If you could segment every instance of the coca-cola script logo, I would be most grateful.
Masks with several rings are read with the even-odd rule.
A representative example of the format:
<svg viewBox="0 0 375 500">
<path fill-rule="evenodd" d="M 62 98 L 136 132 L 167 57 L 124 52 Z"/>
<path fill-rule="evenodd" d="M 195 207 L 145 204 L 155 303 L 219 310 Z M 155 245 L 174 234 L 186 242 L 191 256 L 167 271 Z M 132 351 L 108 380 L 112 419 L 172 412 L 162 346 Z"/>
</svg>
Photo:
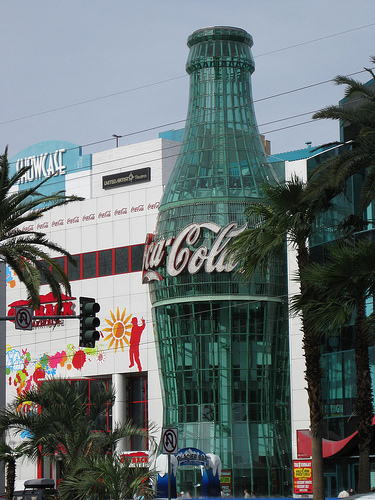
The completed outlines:
<svg viewBox="0 0 375 500">
<path fill-rule="evenodd" d="M 79 222 L 79 217 L 77 216 L 73 218 L 68 218 L 67 220 L 67 224 L 74 224 Z"/>
<path fill-rule="evenodd" d="M 119 209 L 115 209 L 114 214 L 115 216 L 126 215 L 127 213 L 127 208 L 123 207 L 125 208 Z"/>
<path fill-rule="evenodd" d="M 111 211 L 108 211 L 108 210 L 104 212 L 99 212 L 98 217 L 99 219 L 106 218 L 110 217 L 111 215 Z"/>
<path fill-rule="evenodd" d="M 148 204 L 148 210 L 154 210 L 159 208 L 160 204 L 161 203 L 158 202 L 151 204 L 152 203 Z"/>
<path fill-rule="evenodd" d="M 37 230 L 44 229 L 48 229 L 49 225 L 49 223 L 48 222 L 44 222 L 44 223 L 37 224 Z"/>
<path fill-rule="evenodd" d="M 147 235 L 143 259 L 143 283 L 147 283 L 151 281 L 163 281 L 162 276 L 155 269 L 162 265 L 166 260 L 166 269 L 168 274 L 174 277 L 179 275 L 186 270 L 192 275 L 197 273 L 204 267 L 205 273 L 220 272 L 230 272 L 236 267 L 237 263 L 232 261 L 225 261 L 226 253 L 225 249 L 232 238 L 243 232 L 246 228 L 247 224 L 239 228 L 237 223 L 233 222 L 224 227 L 212 222 L 207 222 L 203 223 L 192 223 L 181 230 L 177 237 L 173 237 L 166 240 L 162 239 L 155 242 L 153 240 L 153 235 Z M 201 236 L 202 229 L 208 229 L 217 235 L 210 249 L 203 245 L 199 246 L 193 253 L 189 248 L 197 244 Z M 169 253 L 166 252 L 169 247 Z"/>
<path fill-rule="evenodd" d="M 34 225 L 30 224 L 31 225 L 25 226 L 22 227 L 22 231 L 26 232 L 33 231 L 34 231 Z"/>
<path fill-rule="evenodd" d="M 84 222 L 88 221 L 95 220 L 95 215 L 96 214 L 92 213 L 88 215 L 84 215 L 82 218 L 83 223 Z"/>
<path fill-rule="evenodd" d="M 134 212 L 143 212 L 144 210 L 144 205 L 139 205 L 137 206 L 133 206 L 132 205 L 131 210 L 132 214 Z"/>
<path fill-rule="evenodd" d="M 62 219 L 58 219 L 60 220 L 54 221 L 52 223 L 52 227 L 59 226 L 63 226 L 64 224 L 64 220 Z"/>
</svg>

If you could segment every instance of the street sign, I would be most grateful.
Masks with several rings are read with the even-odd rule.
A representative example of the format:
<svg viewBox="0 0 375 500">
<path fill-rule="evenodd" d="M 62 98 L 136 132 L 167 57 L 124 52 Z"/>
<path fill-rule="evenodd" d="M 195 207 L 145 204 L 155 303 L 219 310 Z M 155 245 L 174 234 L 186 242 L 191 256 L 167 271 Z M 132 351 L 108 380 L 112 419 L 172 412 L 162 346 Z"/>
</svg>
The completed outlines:
<svg viewBox="0 0 375 500">
<path fill-rule="evenodd" d="M 32 330 L 32 321 L 33 313 L 32 315 L 32 310 L 33 309 L 25 307 L 19 306 L 15 308 L 15 329 L 22 330 Z"/>
<path fill-rule="evenodd" d="M 178 432 L 177 428 L 163 428 L 162 431 L 162 437 L 163 453 L 166 454 L 176 454 L 178 451 Z"/>
</svg>

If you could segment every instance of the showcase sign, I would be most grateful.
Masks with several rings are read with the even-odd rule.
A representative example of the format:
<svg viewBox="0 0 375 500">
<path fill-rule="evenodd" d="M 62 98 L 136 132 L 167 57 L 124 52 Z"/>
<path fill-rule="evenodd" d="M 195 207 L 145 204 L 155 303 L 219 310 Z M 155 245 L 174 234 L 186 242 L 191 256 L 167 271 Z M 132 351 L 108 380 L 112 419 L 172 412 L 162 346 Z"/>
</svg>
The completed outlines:
<svg viewBox="0 0 375 500">
<path fill-rule="evenodd" d="M 59 191 L 65 191 L 65 180 L 68 174 L 78 174 L 82 176 L 89 173 L 92 165 L 92 159 L 91 154 L 82 155 L 82 148 L 75 144 L 69 142 L 57 140 L 44 141 L 25 148 L 9 160 L 10 170 L 10 176 L 14 175 L 24 168 L 28 168 L 27 172 L 19 179 L 18 188 L 20 191 L 34 187 L 44 180 L 50 178 L 52 179 L 40 188 L 40 192 L 46 195 L 53 194 Z"/>
<path fill-rule="evenodd" d="M 64 165 L 63 154 L 67 152 L 65 148 L 63 149 L 59 149 L 53 152 L 45 152 L 39 155 L 35 155 L 31 157 L 21 158 L 17 160 L 16 165 L 17 174 L 23 167 L 30 167 L 28 171 L 21 177 L 18 183 L 22 184 L 31 182 L 35 180 L 40 180 L 56 175 L 66 175 L 66 165 Z"/>
<path fill-rule="evenodd" d="M 305 460 L 301 461 L 295 460 L 293 463 L 293 476 L 294 490 L 294 494 L 298 494 L 305 495 L 313 493 L 312 472 L 312 460 Z"/>
<path fill-rule="evenodd" d="M 226 248 L 231 239 L 246 230 L 247 224 L 239 228 L 237 222 L 232 222 L 223 227 L 213 222 L 205 222 L 203 223 L 192 223 L 188 225 L 175 237 L 153 241 L 153 234 L 148 234 L 146 240 L 143 261 L 143 283 L 147 283 L 151 281 L 162 281 L 163 277 L 156 269 L 164 265 L 168 274 L 173 277 L 177 276 L 186 271 L 190 274 L 193 275 L 204 269 L 205 273 L 220 272 L 230 272 L 238 265 L 232 261 L 225 261 L 226 253 Z M 210 247 L 202 244 L 192 251 L 192 247 L 198 245 L 203 235 L 203 230 L 207 230 L 215 235 Z M 212 238 L 205 238 L 205 240 L 212 240 Z"/>
<path fill-rule="evenodd" d="M 109 176 L 103 176 L 102 181 L 102 185 L 103 189 L 109 189 L 138 183 L 150 181 L 151 179 L 151 167 L 146 167 L 146 168 L 108 175 Z"/>
</svg>

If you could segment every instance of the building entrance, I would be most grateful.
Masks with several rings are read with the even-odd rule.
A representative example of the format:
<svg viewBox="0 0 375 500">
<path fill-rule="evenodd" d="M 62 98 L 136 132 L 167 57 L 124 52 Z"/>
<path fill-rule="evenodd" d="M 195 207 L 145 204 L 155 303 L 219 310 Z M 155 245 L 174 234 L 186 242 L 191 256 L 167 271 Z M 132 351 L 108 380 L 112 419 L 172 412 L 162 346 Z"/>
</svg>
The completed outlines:
<svg viewBox="0 0 375 500">
<path fill-rule="evenodd" d="M 337 488 L 337 481 L 336 474 L 334 473 L 327 473 L 325 474 L 324 475 L 324 484 L 325 496 L 328 498 L 337 497 L 339 492 Z"/>
</svg>

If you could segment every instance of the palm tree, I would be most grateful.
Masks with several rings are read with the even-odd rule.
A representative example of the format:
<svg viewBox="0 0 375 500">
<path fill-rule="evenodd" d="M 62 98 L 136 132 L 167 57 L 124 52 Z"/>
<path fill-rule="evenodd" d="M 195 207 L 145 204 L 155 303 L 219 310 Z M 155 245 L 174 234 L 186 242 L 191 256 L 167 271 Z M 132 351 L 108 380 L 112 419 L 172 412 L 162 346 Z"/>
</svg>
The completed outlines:
<svg viewBox="0 0 375 500">
<path fill-rule="evenodd" d="M 0 461 L 4 463 L 6 468 L 6 489 L 5 496 L 6 500 L 12 500 L 13 498 L 16 474 L 16 463 L 17 459 L 21 458 L 25 454 L 24 449 L 24 445 L 22 444 L 13 447 L 5 442 L 0 440 Z"/>
<path fill-rule="evenodd" d="M 16 434 L 28 429 L 30 434 L 24 444 L 24 449 L 30 457 L 36 459 L 45 454 L 61 462 L 63 474 L 69 474 L 73 470 L 78 459 L 113 452 L 120 439 L 131 436 L 143 436 L 150 444 L 151 448 L 154 444 L 153 438 L 146 432 L 127 422 L 111 430 L 107 429 L 107 417 L 108 407 L 113 404 L 115 397 L 114 388 L 107 389 L 104 383 L 98 384 L 88 397 L 87 384 L 83 381 L 72 381 L 61 379 L 53 379 L 42 383 L 39 387 L 27 391 L 18 397 L 0 413 L 0 428 L 13 430 Z M 19 411 L 24 405 L 37 409 L 37 411 Z"/>
<path fill-rule="evenodd" d="M 359 199 L 353 201 L 353 213 L 348 216 L 340 223 L 338 228 L 344 236 L 351 236 L 357 232 L 365 229 L 369 222 L 364 215 L 365 211 L 375 198 L 375 97 L 374 80 L 371 81 L 372 85 L 364 84 L 349 77 L 337 76 L 334 81 L 338 85 L 346 85 L 345 95 L 347 102 L 345 106 L 329 106 L 312 115 L 314 119 L 331 119 L 338 120 L 342 124 L 350 123 L 355 133 L 353 140 L 343 143 L 340 153 L 328 159 L 312 173 L 306 193 L 315 200 L 328 185 L 337 191 L 346 192 L 348 181 L 360 177 L 361 181 Z M 360 469 L 359 473 L 360 491 L 365 492 L 370 489 L 369 464 L 363 453 L 360 457 Z M 369 432 L 368 425 L 369 404 L 366 399 L 367 410 L 363 410 L 363 424 L 365 428 L 360 432 L 363 437 L 362 449 L 367 450 L 366 440 Z M 361 350 L 358 346 L 355 363 L 367 366 L 368 349 Z M 361 316 L 364 310 L 362 303 L 357 306 L 363 308 L 357 312 L 357 316 Z M 375 79 L 375 73 L 370 69 L 365 68 L 372 78 Z M 364 357 L 362 361 L 357 359 L 362 351 Z M 371 57 L 371 62 L 375 64 L 375 57 Z M 357 412 L 359 412 L 358 406 L 361 402 L 357 401 Z M 358 383 L 364 378 L 360 376 Z"/>
<path fill-rule="evenodd" d="M 294 310 L 303 310 L 306 317 L 310 318 L 317 335 L 339 331 L 354 318 L 354 344 L 356 369 L 357 393 L 355 407 L 355 412 L 358 418 L 357 426 L 359 439 L 359 462 L 358 493 L 364 493 L 370 491 L 370 448 L 373 431 L 372 421 L 373 417 L 372 388 L 369 360 L 369 338 L 367 326 L 366 307 L 366 300 L 375 294 L 375 243 L 367 239 L 358 242 L 355 246 L 341 243 L 329 247 L 329 255 L 327 261 L 322 264 L 312 263 L 307 267 L 301 270 L 301 280 L 310 285 L 300 297 L 296 297 L 294 304 Z"/>
<path fill-rule="evenodd" d="M 262 201 L 250 204 L 245 213 L 251 227 L 232 240 L 228 247 L 228 258 L 241 263 L 240 272 L 244 278 L 250 280 L 254 274 L 258 270 L 265 274 L 272 259 L 279 259 L 285 251 L 287 244 L 293 246 L 297 253 L 297 264 L 300 271 L 308 265 L 310 260 L 308 241 L 313 231 L 313 225 L 318 215 L 330 208 L 330 201 L 335 193 L 327 190 L 324 196 L 314 200 L 306 197 L 306 185 L 295 176 L 291 181 L 280 184 L 272 185 L 268 183 L 262 186 L 265 197 Z M 303 346 L 305 359 L 307 388 L 309 405 L 312 452 L 314 500 L 324 500 L 323 460 L 322 455 L 322 425 L 323 421 L 321 380 L 322 376 L 320 361 L 319 339 L 312 328 L 302 309 Z M 310 285 L 305 282 L 300 282 L 300 289 L 302 294 Z"/>
<path fill-rule="evenodd" d="M 153 497 L 152 480 L 156 474 L 154 470 L 144 467 L 135 466 L 131 467 L 129 463 L 123 460 L 117 454 L 105 456 L 90 456 L 86 458 L 82 457 L 77 462 L 72 473 L 66 476 L 59 489 L 59 497 L 62 500 L 70 500 L 74 497 L 77 500 L 85 500 L 88 498 L 93 498 L 117 500 L 131 499 L 135 496 L 148 499 Z"/>
<path fill-rule="evenodd" d="M 337 85 L 346 85 L 345 95 L 348 105 L 343 107 L 339 105 L 324 108 L 313 115 L 313 119 L 328 119 L 339 120 L 342 124 L 350 123 L 356 132 L 354 139 L 344 144 L 345 149 L 342 153 L 332 157 L 315 170 L 309 183 L 309 190 L 313 190 L 313 196 L 316 197 L 321 189 L 329 182 L 333 186 L 340 186 L 343 190 L 349 178 L 356 174 L 363 176 L 363 183 L 358 210 L 359 214 L 375 199 L 375 92 L 374 85 L 364 84 L 352 78 L 338 75 L 334 80 Z M 375 74 L 371 69 L 366 69 L 374 80 Z M 371 62 L 375 64 L 375 57 L 371 57 Z"/>
<path fill-rule="evenodd" d="M 52 195 L 43 195 L 38 191 L 43 184 L 50 179 L 46 178 L 34 187 L 18 191 L 13 190 L 17 183 L 26 172 L 30 170 L 31 166 L 24 167 L 11 177 L 6 148 L 4 154 L 0 156 L 0 256 L 14 271 L 20 280 L 26 287 L 29 299 L 33 307 L 37 308 L 40 304 L 39 290 L 42 282 L 47 282 L 56 299 L 60 310 L 62 303 L 62 290 L 70 295 L 70 285 L 66 274 L 48 252 L 53 251 L 65 256 L 74 263 L 72 256 L 60 246 L 48 240 L 45 233 L 38 231 L 32 231 L 21 229 L 40 218 L 51 209 L 79 200 L 84 199 L 77 196 L 65 196 L 63 192 L 58 192 Z"/>
</svg>

